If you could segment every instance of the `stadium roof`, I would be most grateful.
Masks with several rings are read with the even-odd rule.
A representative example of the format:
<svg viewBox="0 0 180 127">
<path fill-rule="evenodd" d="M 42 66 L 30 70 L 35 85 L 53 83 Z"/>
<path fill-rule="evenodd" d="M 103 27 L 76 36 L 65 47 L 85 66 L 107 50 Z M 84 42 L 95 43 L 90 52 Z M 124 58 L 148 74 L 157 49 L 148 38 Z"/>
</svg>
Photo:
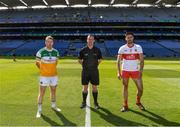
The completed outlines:
<svg viewBox="0 0 180 127">
<path fill-rule="evenodd" d="M 47 7 L 84 7 L 91 6 L 100 7 L 105 6 L 103 7 L 110 6 L 120 7 L 125 6 L 135 6 L 135 7 L 140 5 L 149 6 L 168 6 L 179 7 L 180 5 L 180 0 L 0 0 L 0 7 L 3 8 L 15 8 L 19 7 L 26 8 L 30 8 L 35 6 Z"/>
</svg>

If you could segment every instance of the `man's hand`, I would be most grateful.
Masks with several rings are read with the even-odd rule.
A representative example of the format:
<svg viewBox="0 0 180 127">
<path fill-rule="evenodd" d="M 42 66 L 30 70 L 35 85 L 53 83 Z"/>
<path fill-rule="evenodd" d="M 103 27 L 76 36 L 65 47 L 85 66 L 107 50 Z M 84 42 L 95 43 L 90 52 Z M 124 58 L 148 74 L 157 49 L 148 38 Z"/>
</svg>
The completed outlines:
<svg viewBox="0 0 180 127">
<path fill-rule="evenodd" d="M 117 76 L 120 81 L 122 79 L 121 72 L 121 63 L 122 55 L 121 54 L 117 56 L 117 69 L 118 69 L 117 73 L 118 71 Z"/>
<path fill-rule="evenodd" d="M 82 66 L 83 61 L 84 60 L 80 59 L 78 61 Z"/>
<path fill-rule="evenodd" d="M 102 59 L 99 59 L 98 61 L 98 65 L 101 63 Z"/>
<path fill-rule="evenodd" d="M 143 72 L 141 69 L 139 72 L 140 77 L 139 75 L 139 78 L 142 78 Z"/>
<path fill-rule="evenodd" d="M 144 65 L 144 57 L 142 52 L 139 56 L 140 56 L 140 78 L 142 78 L 142 76 Z"/>
<path fill-rule="evenodd" d="M 36 62 L 36 66 L 37 66 L 39 70 L 40 68 L 40 62 Z"/>
<path fill-rule="evenodd" d="M 117 76 L 120 81 L 122 78 L 122 76 L 120 72 L 118 72 Z"/>
</svg>

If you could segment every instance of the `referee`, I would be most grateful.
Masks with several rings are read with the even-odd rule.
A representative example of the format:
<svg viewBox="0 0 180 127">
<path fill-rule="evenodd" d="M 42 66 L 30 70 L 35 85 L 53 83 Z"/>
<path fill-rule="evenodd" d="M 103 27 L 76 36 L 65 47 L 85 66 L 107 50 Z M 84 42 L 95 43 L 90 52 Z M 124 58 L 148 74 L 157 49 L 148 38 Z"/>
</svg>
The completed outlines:
<svg viewBox="0 0 180 127">
<path fill-rule="evenodd" d="M 98 96 L 98 92 L 97 87 L 99 84 L 99 75 L 98 66 L 100 63 L 102 59 L 102 55 L 100 49 L 94 46 L 94 44 L 95 40 L 93 35 L 88 35 L 87 38 L 87 46 L 80 50 L 78 58 L 79 60 L 80 65 L 81 63 L 83 70 L 82 68 L 81 80 L 83 87 L 82 95 L 83 99 L 83 100 L 82 104 L 80 108 L 85 108 L 86 106 L 86 100 L 88 93 L 88 87 L 89 81 L 92 85 L 92 94 L 94 99 L 94 103 L 95 109 L 99 109 L 99 105 L 97 100 Z"/>
</svg>

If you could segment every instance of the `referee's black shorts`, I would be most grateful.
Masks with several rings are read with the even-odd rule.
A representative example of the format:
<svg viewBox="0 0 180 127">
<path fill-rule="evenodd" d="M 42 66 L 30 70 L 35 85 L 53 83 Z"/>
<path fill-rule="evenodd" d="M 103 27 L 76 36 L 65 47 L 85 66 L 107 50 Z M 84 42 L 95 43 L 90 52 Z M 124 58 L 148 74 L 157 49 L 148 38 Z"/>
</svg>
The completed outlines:
<svg viewBox="0 0 180 127">
<path fill-rule="evenodd" d="M 89 83 L 89 82 L 93 85 L 99 85 L 99 73 L 98 69 L 94 69 L 88 70 L 83 69 L 82 71 L 81 78 L 82 85 L 88 85 Z"/>
</svg>

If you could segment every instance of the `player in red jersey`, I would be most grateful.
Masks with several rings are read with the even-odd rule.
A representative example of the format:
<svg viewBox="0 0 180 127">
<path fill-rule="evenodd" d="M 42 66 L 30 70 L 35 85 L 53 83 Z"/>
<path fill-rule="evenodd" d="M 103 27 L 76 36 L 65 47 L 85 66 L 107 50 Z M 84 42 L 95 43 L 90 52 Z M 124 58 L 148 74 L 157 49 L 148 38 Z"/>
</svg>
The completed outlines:
<svg viewBox="0 0 180 127">
<path fill-rule="evenodd" d="M 123 95 L 124 99 L 123 106 L 121 109 L 121 113 L 122 112 L 128 111 L 128 86 L 129 78 L 132 78 L 137 87 L 137 91 L 136 104 L 141 110 L 145 110 L 144 106 L 142 105 L 141 100 L 140 102 L 143 92 L 143 88 L 142 75 L 144 66 L 144 62 L 143 53 L 141 46 L 134 43 L 134 34 L 131 32 L 127 32 L 125 35 L 125 39 L 127 43 L 119 48 L 117 60 L 118 73 L 118 77 L 120 81 L 122 78 L 123 90 Z M 140 62 L 140 67 L 139 65 Z"/>
</svg>

